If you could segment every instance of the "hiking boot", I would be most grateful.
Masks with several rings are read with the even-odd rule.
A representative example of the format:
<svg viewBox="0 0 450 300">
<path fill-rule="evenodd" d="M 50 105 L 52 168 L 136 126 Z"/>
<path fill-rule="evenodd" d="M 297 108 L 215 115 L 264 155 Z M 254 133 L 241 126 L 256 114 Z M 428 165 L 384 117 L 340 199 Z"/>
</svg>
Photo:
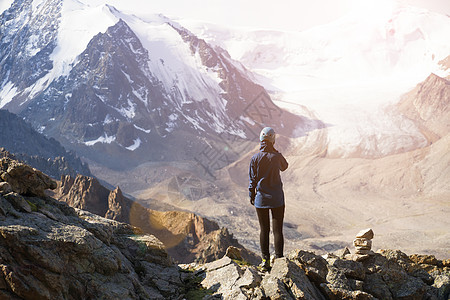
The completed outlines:
<svg viewBox="0 0 450 300">
<path fill-rule="evenodd" d="M 258 266 L 258 269 L 262 272 L 269 272 L 271 268 L 270 265 L 270 260 L 268 259 L 262 259 L 262 263 Z"/>
</svg>

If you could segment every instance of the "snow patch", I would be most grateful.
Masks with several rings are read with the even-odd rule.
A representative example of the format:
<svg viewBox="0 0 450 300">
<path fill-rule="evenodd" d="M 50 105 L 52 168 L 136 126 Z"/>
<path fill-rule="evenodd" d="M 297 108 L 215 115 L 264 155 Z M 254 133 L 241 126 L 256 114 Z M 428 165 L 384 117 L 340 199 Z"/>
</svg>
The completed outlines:
<svg viewBox="0 0 450 300">
<path fill-rule="evenodd" d="M 135 139 L 133 144 L 130 146 L 125 148 L 128 150 L 133 151 L 137 149 L 141 144 L 141 142 L 140 138 L 136 138 L 138 139 Z"/>
<path fill-rule="evenodd" d="M 128 99 L 127 102 L 129 106 L 127 107 L 115 108 L 114 106 L 113 108 L 120 113 L 120 114 L 128 119 L 130 119 L 134 118 L 136 113 L 135 110 L 135 106 L 137 106 L 133 103 L 132 103 L 130 99 Z"/>
<path fill-rule="evenodd" d="M 103 125 L 109 124 L 113 122 L 115 120 L 108 114 L 107 114 L 104 121 L 103 120 Z"/>
<path fill-rule="evenodd" d="M 105 132 L 103 136 L 101 136 L 95 140 L 93 140 L 85 142 L 83 143 L 87 146 L 92 146 L 96 144 L 97 143 L 104 143 L 109 144 L 116 140 L 116 137 L 114 136 L 108 136 Z"/>
<path fill-rule="evenodd" d="M 151 129 L 147 130 L 138 126 L 134 124 L 133 124 L 135 128 L 146 133 L 150 133 L 151 131 Z"/>
<path fill-rule="evenodd" d="M 13 97 L 17 94 L 17 89 L 12 82 L 8 82 L 0 91 L 0 108 L 4 107 L 7 104 L 12 101 Z"/>
</svg>

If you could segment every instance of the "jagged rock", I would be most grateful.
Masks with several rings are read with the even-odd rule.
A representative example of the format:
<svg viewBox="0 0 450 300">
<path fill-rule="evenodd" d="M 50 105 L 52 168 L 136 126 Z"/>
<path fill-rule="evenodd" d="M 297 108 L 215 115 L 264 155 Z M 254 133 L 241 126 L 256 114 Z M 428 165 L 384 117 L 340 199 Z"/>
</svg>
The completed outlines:
<svg viewBox="0 0 450 300">
<path fill-rule="evenodd" d="M 378 273 L 381 275 L 383 280 L 388 286 L 393 298 L 408 299 L 422 299 L 426 291 L 426 284 L 421 280 L 408 274 L 407 270 L 409 270 L 412 262 L 407 255 L 397 250 L 380 250 L 377 254 L 365 261 L 363 263 L 369 273 Z"/>
<path fill-rule="evenodd" d="M 119 187 L 116 187 L 116 189 L 110 192 L 108 196 L 108 209 L 106 213 L 105 212 L 105 217 L 110 219 L 117 220 L 126 220 L 128 217 L 130 212 L 129 211 L 129 206 L 124 197 Z"/>
<path fill-rule="evenodd" d="M 337 258 L 335 259 L 331 258 L 333 259 L 328 259 L 328 264 L 340 270 L 344 273 L 347 278 L 351 278 L 359 280 L 364 280 L 366 273 L 365 275 L 365 270 L 362 263 L 357 261 L 341 259 Z"/>
<path fill-rule="evenodd" d="M 304 270 L 306 274 L 312 281 L 317 283 L 326 282 L 326 278 L 328 271 L 327 265 L 327 261 L 322 257 L 317 255 L 312 252 L 301 250 L 294 250 L 287 255 L 288 258 L 292 260 L 296 263 Z"/>
<path fill-rule="evenodd" d="M 179 263 L 189 263 L 194 261 L 202 263 L 213 261 L 222 257 L 230 245 L 240 249 L 241 259 L 253 263 L 258 263 L 260 258 L 252 252 L 247 250 L 230 234 L 226 228 L 220 228 L 217 223 L 188 212 L 174 211 L 163 212 L 149 209 L 125 197 L 119 187 L 112 191 L 104 187 L 94 178 L 78 175 L 77 177 L 63 176 L 55 194 L 56 198 L 67 203 L 71 206 L 80 209 L 86 210 L 111 219 L 127 223 L 140 228 L 146 233 L 152 234 L 162 241 L 171 257 Z"/>
<path fill-rule="evenodd" d="M 374 235 L 373 230 L 369 228 L 367 229 L 361 230 L 356 236 L 356 238 L 362 238 L 370 240 L 373 239 Z"/>
<path fill-rule="evenodd" d="M 275 259 L 273 266 L 269 274 L 264 277 L 261 284 L 266 296 L 272 299 L 309 299 L 313 300 L 320 299 L 324 299 L 323 297 L 317 289 L 309 280 L 304 271 L 296 264 L 285 257 L 283 258 Z M 288 286 L 290 290 L 286 290 Z"/>
<path fill-rule="evenodd" d="M 242 285 L 242 283 L 238 283 L 239 280 L 244 272 L 243 271 L 238 264 L 233 261 L 228 257 L 224 256 L 223 258 L 214 262 L 205 265 L 206 275 L 202 282 L 201 281 L 202 286 L 213 291 L 217 295 L 221 295 L 222 299 L 248 299 L 242 292 L 240 288 Z M 254 285 L 254 284 L 246 282 L 245 284 Z"/>
<path fill-rule="evenodd" d="M 56 182 L 48 176 L 37 170 L 27 165 L 5 157 L 0 160 L 0 165 L 3 172 L 1 175 L 2 180 L 8 182 L 10 185 L 12 190 L 17 193 L 23 195 L 44 197 L 45 195 L 44 191 L 47 189 L 55 189 L 57 186 Z"/>
<path fill-rule="evenodd" d="M 331 265 L 328 265 L 328 271 L 326 279 L 326 286 L 333 287 L 339 289 L 347 290 L 351 290 L 350 283 L 348 279 L 343 271 Z"/>
<path fill-rule="evenodd" d="M 240 279 L 236 282 L 236 286 L 240 288 L 248 288 L 246 289 L 257 287 L 261 282 L 262 278 L 258 272 L 255 269 L 251 268 L 246 268 L 244 273 Z"/>
<path fill-rule="evenodd" d="M 344 259 L 346 255 L 351 255 L 351 253 L 348 247 L 345 247 L 345 248 L 338 250 L 332 253 L 335 255 L 340 258 Z"/>
</svg>

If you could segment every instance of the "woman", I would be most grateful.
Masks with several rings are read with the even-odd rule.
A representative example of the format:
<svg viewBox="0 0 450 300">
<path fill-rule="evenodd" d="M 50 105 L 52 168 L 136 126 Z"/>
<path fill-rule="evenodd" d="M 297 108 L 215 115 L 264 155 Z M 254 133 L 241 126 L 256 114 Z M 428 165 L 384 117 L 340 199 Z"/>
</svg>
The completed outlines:
<svg viewBox="0 0 450 300">
<path fill-rule="evenodd" d="M 261 141 L 260 151 L 253 156 L 250 163 L 249 174 L 249 189 L 250 203 L 256 207 L 260 228 L 260 244 L 262 256 L 262 262 L 261 267 L 263 271 L 270 271 L 270 265 L 269 240 L 270 226 L 269 209 L 272 214 L 273 231 L 274 235 L 275 254 L 276 258 L 283 257 L 284 240 L 283 235 L 283 223 L 285 206 L 284 195 L 280 174 L 280 171 L 286 170 L 288 166 L 286 159 L 274 148 L 275 140 L 275 133 L 273 129 L 269 127 L 264 127 L 260 134 L 260 143 Z"/>
</svg>

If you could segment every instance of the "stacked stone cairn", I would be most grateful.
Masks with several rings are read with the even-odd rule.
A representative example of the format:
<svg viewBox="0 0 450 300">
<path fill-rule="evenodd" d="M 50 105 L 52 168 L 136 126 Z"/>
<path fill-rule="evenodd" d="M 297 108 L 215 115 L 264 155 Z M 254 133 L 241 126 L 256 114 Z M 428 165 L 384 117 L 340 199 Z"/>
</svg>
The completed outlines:
<svg viewBox="0 0 450 300">
<path fill-rule="evenodd" d="M 360 231 L 356 236 L 356 238 L 353 242 L 353 243 L 355 247 L 355 253 L 361 255 L 366 255 L 372 253 L 371 249 L 372 247 L 372 240 L 374 236 L 373 230 L 369 228 L 370 229 L 365 229 Z"/>
</svg>

